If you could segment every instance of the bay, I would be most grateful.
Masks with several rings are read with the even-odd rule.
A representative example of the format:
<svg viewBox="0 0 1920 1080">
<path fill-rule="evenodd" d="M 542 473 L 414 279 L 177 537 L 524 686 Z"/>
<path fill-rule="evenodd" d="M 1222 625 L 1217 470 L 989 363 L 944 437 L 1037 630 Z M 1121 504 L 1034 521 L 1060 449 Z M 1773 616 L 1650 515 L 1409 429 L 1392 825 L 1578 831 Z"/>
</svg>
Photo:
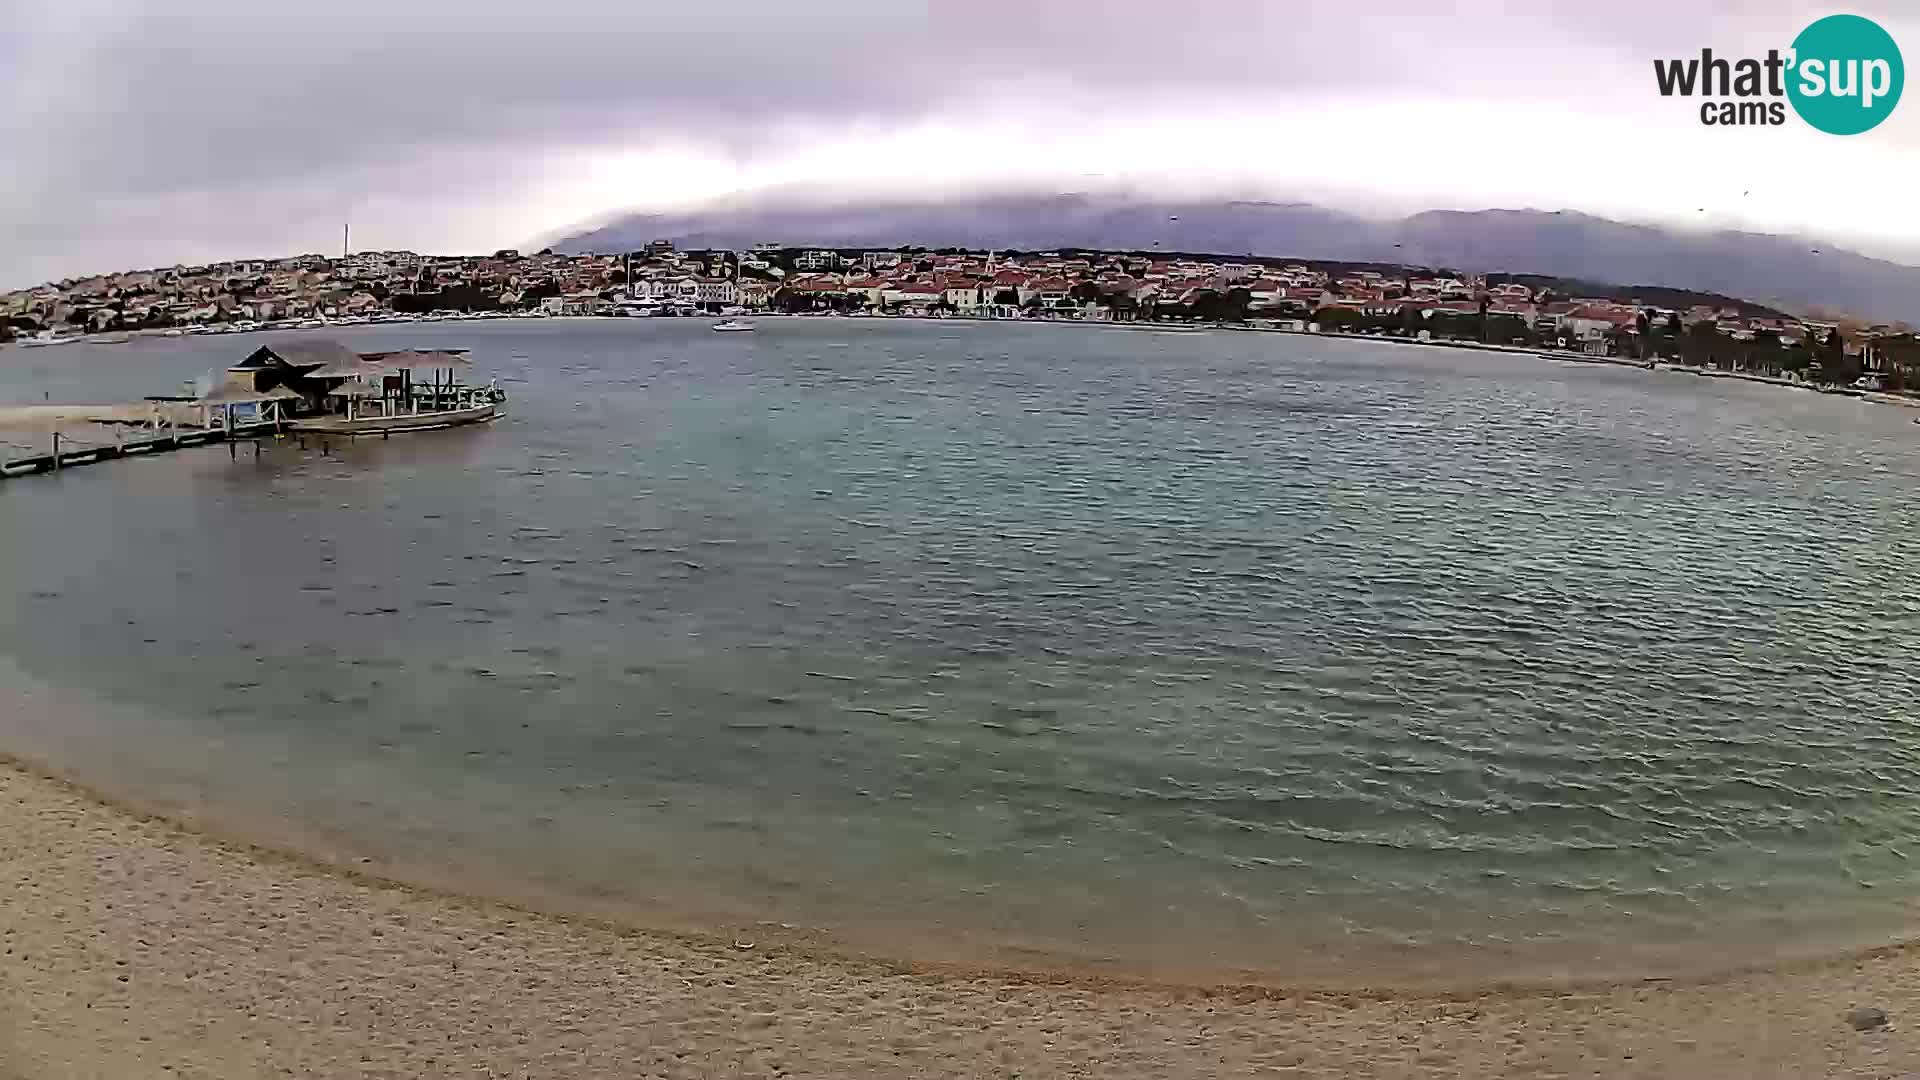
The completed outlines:
<svg viewBox="0 0 1920 1080">
<path fill-rule="evenodd" d="M 1078 326 L 762 319 L 757 334 L 715 335 L 693 320 L 430 324 L 337 331 L 355 347 L 463 346 L 513 394 L 502 424 L 318 451 L 283 442 L 235 461 L 221 448 L 120 462 L 0 485 L 0 557 L 14 602 L 0 627 L 0 673 L 17 696 L 5 744 L 131 799 L 169 806 L 213 828 L 452 887 L 645 924 L 764 929 L 890 956 L 1305 982 L 1404 982 L 1694 972 L 1882 941 L 1908 932 L 1916 801 L 1911 654 L 1920 637 L 1913 499 L 1920 459 L 1906 411 L 1722 380 L 1445 349 L 1241 332 L 1169 335 Z M 0 353 L 0 401 L 95 401 L 159 393 L 244 353 L 255 339 L 223 336 Z"/>
</svg>

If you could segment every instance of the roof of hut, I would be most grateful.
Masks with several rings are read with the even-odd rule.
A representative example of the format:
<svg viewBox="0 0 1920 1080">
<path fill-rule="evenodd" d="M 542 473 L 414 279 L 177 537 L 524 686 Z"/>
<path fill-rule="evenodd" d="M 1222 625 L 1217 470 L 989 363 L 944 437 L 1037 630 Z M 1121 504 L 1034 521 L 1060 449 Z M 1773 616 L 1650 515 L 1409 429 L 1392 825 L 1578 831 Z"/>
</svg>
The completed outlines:
<svg viewBox="0 0 1920 1080">
<path fill-rule="evenodd" d="M 229 369 L 233 371 L 249 371 L 278 366 L 300 369 L 321 368 L 331 365 L 357 362 L 358 355 L 334 339 L 297 339 L 290 341 L 275 342 L 261 345 L 246 358 Z"/>
<path fill-rule="evenodd" d="M 442 369 L 463 366 L 472 363 L 463 355 L 468 349 L 408 349 L 362 354 L 364 358 L 392 369 Z"/>
<path fill-rule="evenodd" d="M 303 377 L 314 379 L 344 379 L 377 377 L 387 373 L 389 369 L 378 363 L 357 355 L 350 355 L 349 359 L 330 362 L 318 368 L 300 373 Z"/>
<path fill-rule="evenodd" d="M 218 405 L 243 404 L 285 400 L 300 400 L 303 395 L 284 386 L 264 391 L 258 391 L 239 383 L 223 382 L 198 399 L 200 404 Z"/>
</svg>

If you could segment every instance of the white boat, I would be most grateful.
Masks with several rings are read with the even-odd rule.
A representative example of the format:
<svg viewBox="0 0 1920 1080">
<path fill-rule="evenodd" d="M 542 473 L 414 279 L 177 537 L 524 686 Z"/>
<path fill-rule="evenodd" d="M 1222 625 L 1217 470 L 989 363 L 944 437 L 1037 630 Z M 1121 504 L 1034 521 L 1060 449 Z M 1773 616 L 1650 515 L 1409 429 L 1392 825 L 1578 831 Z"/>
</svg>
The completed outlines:
<svg viewBox="0 0 1920 1080">
<path fill-rule="evenodd" d="M 751 323 L 729 318 L 713 325 L 711 329 L 717 332 L 752 332 L 755 328 Z"/>
<path fill-rule="evenodd" d="M 393 433 L 426 431 L 489 422 L 501 417 L 503 410 L 499 400 L 487 399 L 458 408 L 349 417 L 342 416 L 302 417 L 288 422 L 287 427 L 290 431 L 348 435 L 385 435 Z"/>
</svg>

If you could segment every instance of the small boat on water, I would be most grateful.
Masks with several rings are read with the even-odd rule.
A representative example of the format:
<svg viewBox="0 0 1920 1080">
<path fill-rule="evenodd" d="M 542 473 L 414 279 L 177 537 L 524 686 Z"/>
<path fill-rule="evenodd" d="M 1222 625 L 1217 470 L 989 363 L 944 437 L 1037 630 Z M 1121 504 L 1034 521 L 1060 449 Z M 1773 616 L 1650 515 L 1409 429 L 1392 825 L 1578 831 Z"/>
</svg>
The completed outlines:
<svg viewBox="0 0 1920 1080">
<path fill-rule="evenodd" d="M 716 332 L 752 332 L 756 328 L 751 324 L 737 319 L 729 318 L 713 325 L 711 329 Z"/>
<path fill-rule="evenodd" d="M 480 395 L 452 407 L 411 412 L 375 412 L 363 415 L 345 415 L 297 418 L 286 425 L 289 431 L 351 435 L 382 435 L 433 430 L 489 422 L 505 414 L 501 404 L 504 394 L 496 389 L 480 388 Z"/>
</svg>

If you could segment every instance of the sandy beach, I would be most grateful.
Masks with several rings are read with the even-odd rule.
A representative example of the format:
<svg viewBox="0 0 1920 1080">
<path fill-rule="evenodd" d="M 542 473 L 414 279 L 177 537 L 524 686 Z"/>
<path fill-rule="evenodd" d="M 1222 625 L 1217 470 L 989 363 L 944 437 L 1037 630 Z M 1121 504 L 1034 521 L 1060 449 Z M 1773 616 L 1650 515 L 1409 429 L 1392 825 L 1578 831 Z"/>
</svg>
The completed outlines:
<svg viewBox="0 0 1920 1080">
<path fill-rule="evenodd" d="M 436 896 L 224 843 L 102 803 L 79 788 L 15 765 L 0 768 L 0 1078 L 268 1077 L 1104 1077 L 1905 1077 L 1920 1069 L 1920 1045 L 1907 1021 L 1920 1007 L 1920 964 L 1910 952 L 1891 950 L 1805 970 L 1747 975 L 1712 982 L 1437 997 L 1305 993 L 1096 984 L 909 970 L 896 965 L 575 923 L 454 897 Z M 1890 1026 L 1858 1032 L 1846 1014 L 1857 1005 L 1886 1009 Z"/>
</svg>

